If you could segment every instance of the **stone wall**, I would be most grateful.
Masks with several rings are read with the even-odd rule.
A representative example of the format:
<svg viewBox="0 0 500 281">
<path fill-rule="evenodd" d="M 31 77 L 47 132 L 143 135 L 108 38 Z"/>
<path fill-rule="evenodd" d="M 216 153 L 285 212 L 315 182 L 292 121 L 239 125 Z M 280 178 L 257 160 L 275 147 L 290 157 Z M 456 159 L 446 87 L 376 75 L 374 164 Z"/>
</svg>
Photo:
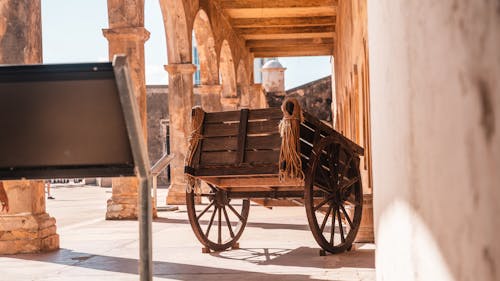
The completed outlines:
<svg viewBox="0 0 500 281">
<path fill-rule="evenodd" d="M 147 97 L 147 113 L 148 135 L 148 152 L 151 164 L 152 165 L 160 159 L 165 152 L 166 146 L 166 126 L 168 123 L 169 118 L 168 103 L 168 85 L 149 85 L 146 87 Z M 158 178 L 158 186 L 168 186 L 169 181 L 166 173 L 162 173 Z M 196 87 L 194 97 L 195 105 L 200 105 L 200 96 Z"/>
<path fill-rule="evenodd" d="M 286 96 L 296 98 L 300 102 L 302 109 L 308 112 L 314 116 L 329 123 L 332 123 L 331 105 L 332 101 L 332 87 L 331 76 L 325 77 L 286 91 Z"/>
<path fill-rule="evenodd" d="M 286 95 L 284 95 L 280 92 L 266 92 L 265 94 L 268 107 L 281 107 L 283 100 L 287 97 L 292 97 L 297 99 L 300 103 L 303 109 L 320 119 L 331 123 L 332 119 L 331 108 L 332 98 L 332 89 L 331 76 L 325 77 L 297 87 L 286 91 Z"/>
<path fill-rule="evenodd" d="M 452 281 L 471 280 L 494 281 L 500 280 L 500 244 L 498 239 L 500 231 L 500 82 L 500 3 L 495 0 L 476 1 L 462 0 L 412 0 L 402 1 L 383 0 L 368 2 L 368 22 L 371 75 L 372 128 L 374 183 L 374 206 L 377 252 L 375 256 L 377 280 L 429 280 Z"/>
</svg>

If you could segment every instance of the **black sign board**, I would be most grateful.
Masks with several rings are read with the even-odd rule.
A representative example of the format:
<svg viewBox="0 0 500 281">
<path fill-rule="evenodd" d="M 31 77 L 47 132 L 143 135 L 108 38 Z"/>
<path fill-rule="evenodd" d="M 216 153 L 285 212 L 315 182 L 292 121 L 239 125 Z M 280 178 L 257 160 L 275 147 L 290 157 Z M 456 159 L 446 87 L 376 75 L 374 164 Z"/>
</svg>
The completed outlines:
<svg viewBox="0 0 500 281">
<path fill-rule="evenodd" d="M 112 63 L 89 63 L 85 64 L 0 66 L 0 180 L 17 179 L 35 179 L 73 177 L 121 176 L 133 176 L 135 166 L 118 85 Z"/>
</svg>

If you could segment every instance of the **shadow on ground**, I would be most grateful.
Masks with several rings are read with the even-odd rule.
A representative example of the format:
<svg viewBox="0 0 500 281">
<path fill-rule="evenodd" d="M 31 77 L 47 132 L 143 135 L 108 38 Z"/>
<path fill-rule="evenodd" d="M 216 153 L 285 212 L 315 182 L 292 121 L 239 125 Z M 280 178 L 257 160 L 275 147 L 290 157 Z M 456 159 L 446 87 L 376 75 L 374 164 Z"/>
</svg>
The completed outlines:
<svg viewBox="0 0 500 281">
<path fill-rule="evenodd" d="M 375 268 L 374 257 L 375 249 L 360 249 L 335 255 L 319 256 L 319 248 L 301 247 L 296 249 L 270 248 L 243 248 L 236 250 L 212 253 L 211 255 L 221 258 L 233 260 L 241 260 L 261 265 L 272 265 L 302 267 L 323 268 L 331 269 L 347 267 L 356 268 Z"/>
<path fill-rule="evenodd" d="M 356 267 L 374 268 L 374 250 L 360 250 L 329 257 L 319 257 L 317 249 L 302 247 L 294 250 L 288 249 L 241 249 L 228 252 L 212 253 L 211 255 L 225 259 L 242 260 L 262 265 L 274 265 L 304 267 L 331 268 Z M 289 281 L 310 280 L 325 280 L 323 279 L 316 279 L 308 275 L 301 273 L 290 274 L 286 273 L 266 273 L 251 271 L 237 270 L 215 267 L 211 267 L 170 262 L 156 261 L 154 265 L 154 276 L 161 279 L 166 278 L 174 280 L 216 280 L 220 281 L 227 280 L 257 280 L 261 281 L 272 280 L 285 280 Z M 138 260 L 134 259 L 92 254 L 73 251 L 69 249 L 61 249 L 55 252 L 40 254 L 27 254 L 8 256 L 10 258 L 33 261 L 52 263 L 68 266 L 138 275 Z"/>
</svg>

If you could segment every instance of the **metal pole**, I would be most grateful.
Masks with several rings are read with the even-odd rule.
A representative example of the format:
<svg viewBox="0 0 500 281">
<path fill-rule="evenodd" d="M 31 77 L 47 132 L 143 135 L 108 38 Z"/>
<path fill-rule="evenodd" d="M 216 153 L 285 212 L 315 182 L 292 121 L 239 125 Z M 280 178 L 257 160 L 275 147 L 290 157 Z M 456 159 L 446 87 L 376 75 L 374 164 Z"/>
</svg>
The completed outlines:
<svg viewBox="0 0 500 281">
<path fill-rule="evenodd" d="M 140 206 L 139 211 L 139 237 L 140 241 L 139 245 L 140 249 L 139 269 L 140 279 L 142 281 L 151 281 L 153 272 L 152 263 L 152 255 L 151 251 L 152 247 L 152 220 L 151 197 L 150 179 L 146 178 L 139 178 L 139 186 L 140 190 L 139 195 Z"/>
</svg>

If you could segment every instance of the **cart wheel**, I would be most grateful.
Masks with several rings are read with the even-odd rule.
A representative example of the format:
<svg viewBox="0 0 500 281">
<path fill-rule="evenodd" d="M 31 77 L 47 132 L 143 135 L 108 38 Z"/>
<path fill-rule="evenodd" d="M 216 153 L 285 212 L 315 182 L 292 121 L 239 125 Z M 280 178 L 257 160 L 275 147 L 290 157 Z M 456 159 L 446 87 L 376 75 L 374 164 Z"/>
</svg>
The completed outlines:
<svg viewBox="0 0 500 281">
<path fill-rule="evenodd" d="M 359 158 L 347 149 L 336 142 L 334 137 L 328 137 L 323 139 L 315 146 L 311 156 L 305 182 L 304 200 L 308 220 L 311 231 L 318 244 L 325 250 L 332 253 L 338 253 L 346 251 L 351 247 L 360 226 L 362 210 L 362 188 L 359 170 Z"/>
<path fill-rule="evenodd" d="M 241 200 L 241 211 L 238 212 L 235 206 L 240 204 L 231 201 L 228 192 L 209 184 L 210 188 L 210 193 L 201 193 L 201 203 L 196 197 L 194 191 L 186 194 L 187 210 L 190 223 L 193 230 L 199 241 L 205 246 L 215 251 L 221 251 L 237 245 L 238 240 L 242 234 L 247 222 L 249 211 L 250 203 L 248 199 Z M 217 227 L 214 230 L 216 223 Z"/>
</svg>

